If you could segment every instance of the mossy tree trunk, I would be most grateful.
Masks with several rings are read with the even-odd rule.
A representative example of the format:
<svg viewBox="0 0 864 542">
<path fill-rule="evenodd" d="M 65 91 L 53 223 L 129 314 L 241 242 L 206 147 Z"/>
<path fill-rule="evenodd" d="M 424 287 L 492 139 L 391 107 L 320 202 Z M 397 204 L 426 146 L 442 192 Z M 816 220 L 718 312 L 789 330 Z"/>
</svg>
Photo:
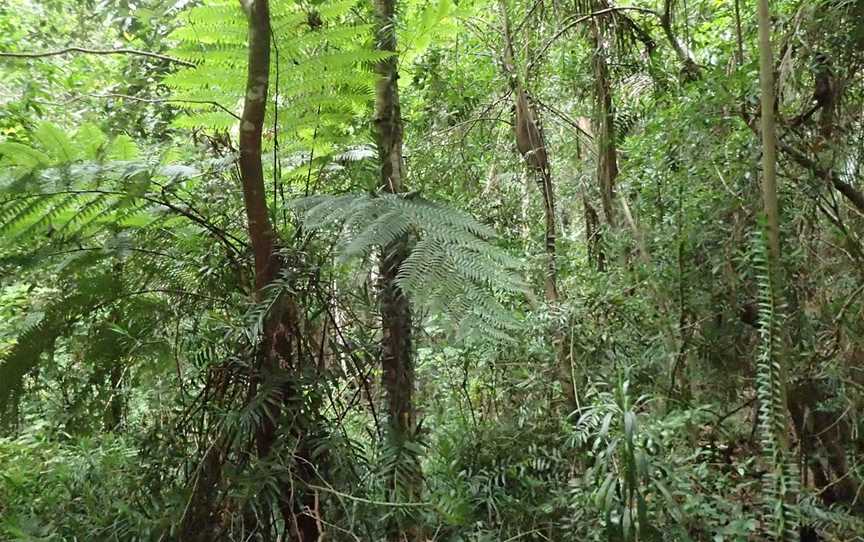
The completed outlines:
<svg viewBox="0 0 864 542">
<path fill-rule="evenodd" d="M 399 269 L 408 254 L 408 237 L 404 235 L 383 248 L 379 264 L 379 302 L 382 327 L 381 350 L 382 383 L 386 398 L 388 418 L 388 439 L 392 450 L 403 450 L 405 443 L 413 439 L 416 425 L 416 415 L 413 399 L 415 381 L 412 348 L 412 317 L 409 300 L 396 281 Z M 376 49 L 392 54 L 376 64 L 375 69 L 378 79 L 376 88 L 374 118 L 374 133 L 380 164 L 379 190 L 394 194 L 402 192 L 404 181 L 403 158 L 403 125 L 399 100 L 396 27 L 396 0 L 374 0 Z M 388 470 L 386 483 L 392 500 L 416 500 L 420 495 L 422 475 L 418 461 L 412 456 L 400 453 L 400 458 L 409 464 L 399 464 Z M 415 526 L 394 524 L 389 527 L 388 539 L 396 541 L 419 539 L 419 531 Z M 398 476 L 394 468 L 409 472 L 408 476 Z"/>
</svg>

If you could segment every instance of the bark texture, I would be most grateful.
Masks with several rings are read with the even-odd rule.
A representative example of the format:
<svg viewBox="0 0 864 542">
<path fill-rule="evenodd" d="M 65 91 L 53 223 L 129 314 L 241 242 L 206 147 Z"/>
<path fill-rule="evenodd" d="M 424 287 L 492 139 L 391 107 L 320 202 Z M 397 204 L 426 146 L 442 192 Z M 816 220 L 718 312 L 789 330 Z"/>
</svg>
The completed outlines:
<svg viewBox="0 0 864 542">
<path fill-rule="evenodd" d="M 776 180 L 776 161 L 777 157 L 776 140 L 773 57 L 771 43 L 770 17 L 767 0 L 758 0 L 760 85 L 762 157 L 762 190 L 764 210 L 767 222 L 769 256 L 775 264 L 779 262 L 780 254 L 779 231 L 779 215 Z"/>
<path fill-rule="evenodd" d="M 271 282 L 279 271 L 274 252 L 275 233 L 269 217 L 266 198 L 262 159 L 262 136 L 269 80 L 270 56 L 270 21 L 268 0 L 250 0 L 244 3 L 249 23 L 248 65 L 245 97 L 239 132 L 239 164 L 249 238 L 253 249 L 255 272 L 255 286 L 258 291 Z"/>
<path fill-rule="evenodd" d="M 403 236 L 383 248 L 380 264 L 379 298 L 382 327 L 381 359 L 383 388 L 385 393 L 391 442 L 397 445 L 413 437 L 416 424 L 416 415 L 413 402 L 414 372 L 412 353 L 412 317 L 408 298 L 397 285 L 396 278 L 399 268 L 408 254 L 408 238 Z M 379 189 L 393 194 L 403 191 L 403 127 L 400 108 L 398 85 L 397 45 L 395 28 L 396 0 L 374 0 L 376 49 L 393 55 L 376 64 L 375 70 L 379 78 L 376 87 L 374 129 L 380 164 Z M 419 496 L 421 475 L 419 463 L 410 467 L 417 474 L 396 487 L 399 482 L 394 474 L 389 472 L 387 482 L 393 497 L 415 499 Z M 418 540 L 419 534 L 416 528 L 404 525 L 400 528 L 392 525 L 388 537 L 389 541 Z"/>
<path fill-rule="evenodd" d="M 614 185 L 618 175 L 617 151 L 611 85 L 606 58 L 600 31 L 595 21 L 592 25 L 592 39 L 595 50 L 593 62 L 595 94 L 595 107 L 594 132 L 597 144 L 597 178 L 600 191 L 603 210 L 607 224 L 614 229 L 616 225 L 616 216 L 614 204 Z"/>
</svg>

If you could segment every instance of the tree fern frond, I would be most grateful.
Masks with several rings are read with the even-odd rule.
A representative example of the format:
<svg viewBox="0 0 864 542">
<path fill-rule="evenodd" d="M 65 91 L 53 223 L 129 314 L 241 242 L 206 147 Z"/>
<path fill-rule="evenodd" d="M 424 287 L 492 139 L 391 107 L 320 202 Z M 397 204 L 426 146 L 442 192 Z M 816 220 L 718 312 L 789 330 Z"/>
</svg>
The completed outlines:
<svg viewBox="0 0 864 542">
<path fill-rule="evenodd" d="M 346 261 L 355 257 L 367 255 L 372 246 L 377 246 L 387 247 L 397 240 L 404 237 L 411 231 L 413 224 L 407 217 L 396 209 L 391 209 L 378 217 L 345 243 L 341 244 L 338 248 L 341 260 Z"/>
<path fill-rule="evenodd" d="M 139 157 L 139 150 L 134 140 L 127 135 L 121 134 L 112 140 L 109 144 L 107 150 L 107 159 L 111 160 L 124 161 L 133 160 Z"/>
<path fill-rule="evenodd" d="M 357 24 L 351 11 L 356 1 L 324 0 L 313 7 L 292 3 L 274 3 L 271 7 L 273 35 L 273 69 L 278 71 L 278 77 L 271 76 L 269 93 L 277 106 L 268 108 L 267 126 L 273 126 L 274 116 L 278 116 L 277 129 L 289 136 L 281 141 L 280 150 L 284 155 L 305 152 L 319 158 L 330 156 L 349 144 L 346 132 L 348 127 L 369 115 L 375 78 L 371 66 L 391 54 L 375 50 L 370 43 L 371 25 Z M 179 70 L 163 79 L 177 99 L 215 102 L 237 115 L 242 107 L 245 84 L 243 67 L 246 62 L 246 17 L 235 1 L 222 0 L 191 8 L 186 14 L 189 24 L 177 29 L 172 36 L 180 42 L 174 55 L 192 61 L 197 67 Z M 178 127 L 223 130 L 233 128 L 237 117 L 203 104 L 183 104 L 185 113 L 173 122 Z M 316 24 L 311 23 L 310 9 L 314 9 Z M 282 180 L 294 180 L 290 175 Z"/>
<path fill-rule="evenodd" d="M 494 230 L 478 222 L 467 214 L 418 197 L 393 194 L 347 194 L 337 196 L 314 196 L 295 200 L 288 207 L 300 212 L 307 227 L 315 229 L 338 225 L 346 239 L 337 245 L 338 257 L 343 261 L 384 249 L 407 235 L 416 235 L 418 240 L 397 270 L 397 286 L 406 292 L 415 304 L 424 304 L 447 317 L 459 327 L 469 323 L 487 328 L 507 328 L 517 323 L 513 314 L 497 299 L 503 295 L 518 296 L 528 290 L 519 273 L 522 263 L 488 241 L 496 236 Z"/>
<path fill-rule="evenodd" d="M 37 127 L 33 133 L 33 138 L 40 143 L 47 154 L 52 157 L 54 163 L 69 163 L 79 158 L 79 154 L 68 135 L 59 127 L 49 122 L 42 122 Z"/>
<path fill-rule="evenodd" d="M 108 142 L 108 138 L 99 127 L 92 123 L 84 123 L 77 131 L 74 137 L 75 144 L 81 151 L 81 157 L 86 160 L 98 160 L 102 151 Z"/>
<path fill-rule="evenodd" d="M 67 331 L 67 328 L 83 315 L 88 314 L 101 298 L 115 290 L 104 281 L 114 281 L 110 276 L 91 279 L 92 284 L 87 288 L 53 302 L 44 310 L 42 318 L 19 333 L 14 346 L 0 358 L 0 417 L 5 415 L 10 404 L 20 392 L 24 377 L 38 364 L 43 353 L 53 348 L 54 342 Z"/>
<path fill-rule="evenodd" d="M 25 144 L 12 142 L 4 142 L 0 144 L 0 156 L 2 156 L 2 160 L 0 160 L 0 172 L 5 171 L 8 176 L 15 180 L 17 180 L 41 166 L 48 166 L 51 162 L 50 157 L 46 154 Z"/>
</svg>

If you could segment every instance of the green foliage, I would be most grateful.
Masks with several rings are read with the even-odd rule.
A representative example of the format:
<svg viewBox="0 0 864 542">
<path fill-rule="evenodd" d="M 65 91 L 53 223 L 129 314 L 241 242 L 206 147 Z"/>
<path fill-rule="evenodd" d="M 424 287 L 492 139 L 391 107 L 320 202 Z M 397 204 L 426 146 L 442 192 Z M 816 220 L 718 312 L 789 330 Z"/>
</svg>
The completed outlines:
<svg viewBox="0 0 864 542">
<path fill-rule="evenodd" d="M 95 232 L 108 230 L 107 225 L 122 227 L 139 223 L 153 203 L 140 198 L 147 187 L 147 165 L 124 162 L 104 162 L 103 157 L 131 157 L 136 153 L 135 144 L 128 138 L 118 137 L 108 144 L 104 135 L 91 125 L 84 125 L 72 139 L 56 125 L 43 122 L 34 134 L 35 147 L 6 141 L 0 147 L 0 231 L 3 235 L 2 246 L 9 247 L 33 245 L 54 236 L 66 242 L 91 236 Z"/>
<path fill-rule="evenodd" d="M 578 448 L 591 447 L 595 465 L 586 472 L 586 477 L 593 477 L 593 503 L 604 519 L 608 539 L 625 541 L 646 540 L 657 540 L 661 538 L 654 516 L 657 512 L 649 508 L 649 502 L 664 509 L 663 505 L 678 522 L 684 519 L 654 462 L 662 443 L 658 437 L 640 426 L 638 410 L 642 408 L 647 398 L 632 399 L 629 380 L 626 374 L 621 376 L 613 393 L 602 391 L 582 413 L 576 427 L 574 445 Z"/>
<path fill-rule="evenodd" d="M 520 261 L 488 242 L 496 236 L 494 230 L 478 222 L 465 213 L 423 199 L 415 195 L 369 194 L 347 194 L 339 196 L 313 196 L 292 201 L 291 208 L 303 213 L 305 227 L 315 230 L 335 225 L 343 232 L 335 250 L 342 260 L 367 256 L 375 249 L 384 249 L 403 236 L 410 235 L 420 238 L 398 270 L 397 283 L 415 304 L 442 312 L 458 327 L 467 332 L 473 328 L 505 337 L 502 332 L 517 325 L 517 320 L 499 299 L 503 296 L 519 296 L 525 293 L 527 286 L 519 275 Z"/>
<path fill-rule="evenodd" d="M 64 442 L 47 437 L 53 429 L 45 422 L 32 425 L 29 430 L 14 438 L 0 438 L 0 539 L 14 541 L 74 540 L 85 533 L 103 540 L 147 540 L 159 531 L 160 517 L 151 513 L 157 497 L 144 488 L 149 483 L 134 444 L 125 438 L 113 437 Z"/>
<path fill-rule="evenodd" d="M 765 483 L 766 513 L 773 538 L 780 540 L 798 540 L 798 472 L 787 451 L 788 444 L 787 429 L 789 422 L 786 403 L 785 384 L 790 358 L 786 348 L 784 313 L 786 309 L 778 283 L 780 275 L 779 262 L 772 261 L 764 235 L 754 236 L 754 262 L 759 289 L 759 320 L 762 343 L 757 365 L 756 382 L 762 450 L 769 470 Z M 765 232 L 765 226 L 759 230 Z"/>
<path fill-rule="evenodd" d="M 200 486 L 210 490 L 216 504 L 207 522 L 227 541 L 290 539 L 292 514 L 317 510 L 328 542 L 392 539 L 394 526 L 438 542 L 648 541 L 701 542 L 796 539 L 854 540 L 861 526 L 862 338 L 864 223 L 847 196 L 831 188 L 830 174 L 860 192 L 863 7 L 852 1 L 774 3 L 780 137 L 783 263 L 768 262 L 762 238 L 748 244 L 746 232 L 759 228 L 756 71 L 752 6 L 739 2 L 646 0 L 572 23 L 609 5 L 592 0 L 566 4 L 507 0 L 519 65 L 544 132 L 555 192 L 559 301 L 553 306 L 535 302 L 542 285 L 544 221 L 541 199 L 514 145 L 512 99 L 502 72 L 500 4 L 496 1 L 398 0 L 395 21 L 406 178 L 414 194 L 372 194 L 380 171 L 372 135 L 376 53 L 370 4 L 337 0 L 270 1 L 273 14 L 270 85 L 264 138 L 266 193 L 284 267 L 276 280 L 257 292 L 236 165 L 236 131 L 245 83 L 247 22 L 237 0 L 98 2 L 8 0 L 0 3 L 0 52 L 48 52 L 70 46 L 137 49 L 192 61 L 194 67 L 150 56 L 67 53 L 28 59 L 0 57 L 0 412 L 7 423 L 0 428 L 0 540 L 174 540 Z M 415 425 L 406 435 L 388 431 L 381 378 L 378 261 L 395 240 L 408 242 L 397 285 L 412 299 Z M 619 170 L 613 205 L 626 201 L 633 220 L 605 221 L 598 185 L 593 61 L 607 55 Z M 267 322 L 289 323 L 290 351 L 263 375 Z M 561 360 L 570 362 L 579 405 L 564 404 L 558 371 Z M 672 40 L 689 50 L 699 67 L 697 80 L 686 77 Z M 820 101 L 820 73 L 837 95 L 832 105 L 801 116 Z M 271 454 L 259 457 L 262 428 L 275 424 Z M 601 270 L 589 256 L 587 233 L 606 256 Z M 289 298 L 297 313 L 283 322 L 277 317 Z"/>
<path fill-rule="evenodd" d="M 68 332 L 70 327 L 80 318 L 94 309 L 99 301 L 102 301 L 116 284 L 111 281 L 111 277 L 101 277 L 102 280 L 92 280 L 73 295 L 55 300 L 42 310 L 42 315 L 25 326 L 19 333 L 13 346 L 7 351 L 0 354 L 0 419 L 6 414 L 11 402 L 15 401 L 22 390 L 24 376 L 39 364 L 40 359 L 43 355 L 54 350 L 58 337 Z"/>
<path fill-rule="evenodd" d="M 63 274 L 47 302 L 30 305 L 27 320 L 13 332 L 14 343 L 0 351 L 0 412 L 5 417 L 15 409 L 26 375 L 34 373 L 42 359 L 64 344 L 57 341 L 89 329 L 93 334 L 83 355 L 89 364 L 83 368 L 97 381 L 106 381 L 107 366 L 132 351 L 145 357 L 162 349 L 161 338 L 148 327 L 154 325 L 149 316 L 137 315 L 135 311 L 163 311 L 166 306 L 144 300 L 149 292 L 190 292 L 199 288 L 202 268 L 192 272 L 183 265 L 172 265 L 169 255 L 157 247 L 169 231 L 179 241 L 188 231 L 177 216 L 196 216 L 170 199 L 177 189 L 187 189 L 201 174 L 196 168 L 160 164 L 157 160 L 139 159 L 139 146 L 125 134 L 111 139 L 94 125 L 84 124 L 72 137 L 56 125 L 45 122 L 33 133 L 33 145 L 8 142 L 0 144 L 0 266 Z M 130 312 L 118 317 L 118 309 Z"/>
<path fill-rule="evenodd" d="M 291 167 L 281 174 L 284 182 L 306 178 L 307 168 L 297 162 L 330 156 L 356 139 L 350 126 L 370 113 L 375 81 L 371 66 L 388 55 L 372 48 L 370 25 L 357 23 L 351 12 L 357 2 L 350 0 L 329 0 L 313 4 L 274 2 L 271 7 L 273 35 L 269 97 L 276 106 L 268 109 L 268 142 L 278 135 L 280 149 Z M 171 35 L 180 43 L 171 54 L 195 63 L 196 67 L 179 70 L 164 80 L 174 92 L 173 97 L 182 103 L 187 112 L 174 120 L 177 127 L 200 127 L 216 131 L 228 130 L 235 125 L 242 106 L 245 78 L 247 20 L 239 3 L 231 0 L 221 0 L 196 7 L 184 13 L 187 22 Z"/>
</svg>

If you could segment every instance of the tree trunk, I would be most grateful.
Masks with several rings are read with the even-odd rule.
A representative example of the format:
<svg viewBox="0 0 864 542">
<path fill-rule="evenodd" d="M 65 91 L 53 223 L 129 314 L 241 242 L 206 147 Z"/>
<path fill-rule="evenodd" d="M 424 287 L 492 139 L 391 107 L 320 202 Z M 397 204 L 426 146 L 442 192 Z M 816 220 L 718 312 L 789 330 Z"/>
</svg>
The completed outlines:
<svg viewBox="0 0 864 542">
<path fill-rule="evenodd" d="M 765 297 L 770 310 L 775 313 L 763 325 L 762 334 L 768 350 L 760 364 L 759 391 L 761 422 L 770 475 L 766 477 L 766 523 L 772 535 L 784 537 L 796 527 L 797 513 L 793 510 L 795 497 L 789 478 L 795 475 L 789 468 L 788 415 L 786 384 L 786 371 L 788 342 L 784 336 L 788 331 L 773 319 L 781 318 L 782 306 L 778 300 L 783 296 L 779 234 L 779 216 L 776 180 L 776 138 L 773 60 L 771 44 L 771 22 L 767 0 L 758 0 L 759 67 L 761 111 L 762 167 L 762 194 L 767 234 L 767 260 L 768 286 L 772 291 Z"/>
<path fill-rule="evenodd" d="M 414 436 L 416 415 L 413 403 L 414 371 L 412 355 L 412 317 L 408 299 L 395 282 L 398 270 L 408 254 L 408 236 L 403 236 L 382 248 L 379 283 L 379 298 L 382 326 L 381 364 L 382 368 L 382 384 L 386 395 L 390 443 L 397 447 Z M 374 128 L 381 170 L 379 184 L 381 191 L 396 194 L 403 190 L 403 171 L 402 158 L 403 132 L 398 87 L 397 48 L 395 22 L 395 0 L 374 0 L 375 17 L 376 47 L 379 51 L 393 53 L 390 57 L 377 63 L 374 69 L 379 77 L 376 86 Z M 409 467 L 415 475 L 404 481 L 389 471 L 387 483 L 392 498 L 413 500 L 419 497 L 421 476 L 419 464 L 410 459 L 413 464 Z M 390 526 L 387 539 L 396 541 L 417 539 L 419 535 L 416 528 Z"/>
<path fill-rule="evenodd" d="M 762 165 L 763 169 L 762 182 L 762 190 L 764 209 L 767 223 L 769 256 L 775 264 L 779 262 L 780 254 L 779 231 L 779 218 L 776 179 L 776 137 L 773 62 L 771 43 L 770 17 L 768 7 L 768 0 L 759 0 L 758 6 L 759 26 L 761 113 Z"/>
<path fill-rule="evenodd" d="M 239 164 L 249 238 L 253 249 L 255 272 L 255 287 L 259 292 L 276 276 L 279 266 L 273 250 L 275 238 L 275 232 L 270 221 L 266 199 L 262 159 L 262 135 L 269 81 L 270 57 L 270 21 L 268 0 L 249 0 L 243 3 L 249 22 L 249 35 L 246 91 L 239 133 Z"/>
<path fill-rule="evenodd" d="M 246 88 L 239 130 L 239 167 L 249 239 L 252 247 L 255 272 L 255 299 L 262 302 L 265 287 L 278 278 L 283 266 L 276 244 L 277 235 L 269 216 L 262 159 L 262 136 L 266 110 L 270 67 L 271 27 L 268 0 L 240 0 L 248 20 L 248 56 Z M 259 457 L 268 457 L 276 444 L 278 423 L 284 409 L 296 406 L 298 391 L 291 372 L 300 370 L 299 311 L 293 296 L 282 294 L 266 317 L 258 358 L 250 376 L 248 395 L 249 401 L 257 401 L 256 396 L 261 393 L 272 393 L 272 397 L 259 402 L 270 411 L 261 416 L 260 425 L 256 428 L 255 443 Z M 295 492 L 294 483 L 287 483 L 280 494 L 279 509 L 294 541 L 309 542 L 320 540 L 320 532 L 315 495 L 303 490 Z M 204 470 L 193 492 L 193 502 L 200 501 L 207 506 L 213 507 L 215 488 L 221 480 L 221 467 L 213 464 L 218 456 L 209 451 L 205 456 Z M 307 483 L 314 475 L 310 452 L 303 442 L 307 428 L 292 426 L 289 431 L 299 442 L 296 451 L 296 477 Z M 216 529 L 201 529 L 187 520 L 183 531 L 192 534 L 194 540 L 206 540 L 200 532 L 212 532 Z M 256 527 L 265 540 L 269 538 L 271 525 L 259 523 Z M 195 511 L 192 517 L 216 519 L 211 511 Z M 270 515 L 263 504 L 263 517 Z"/>
<path fill-rule="evenodd" d="M 515 65 L 515 56 L 506 3 L 501 2 L 504 31 L 504 67 L 514 99 L 515 119 L 514 128 L 517 147 L 533 175 L 534 173 L 542 197 L 545 221 L 545 233 L 546 271 L 544 279 L 545 298 L 549 303 L 558 302 L 556 254 L 556 229 L 554 189 L 549 161 L 539 117 L 530 102 Z"/>
<path fill-rule="evenodd" d="M 545 222 L 544 248 L 546 255 L 546 267 L 544 277 L 545 299 L 549 305 L 556 305 L 559 301 L 557 281 L 556 244 L 556 209 L 553 183 L 547 149 L 540 119 L 529 99 L 517 70 L 507 4 L 502 0 L 500 6 L 503 21 L 504 45 L 503 64 L 513 97 L 515 114 L 514 131 L 517 147 L 528 167 L 530 173 L 535 175 L 542 199 Z M 578 405 L 574 381 L 573 366 L 570 352 L 564 347 L 565 339 L 565 332 L 560 326 L 551 330 L 551 340 L 556 357 L 555 368 L 568 411 L 576 410 Z"/>
<path fill-rule="evenodd" d="M 768 0 L 758 0 L 759 73 L 760 85 L 762 157 L 762 195 L 767 234 L 767 250 L 769 281 L 777 294 L 782 290 L 779 271 L 780 259 L 779 226 L 779 215 L 776 179 L 776 137 L 773 60 L 771 41 L 771 27 Z M 780 430 L 775 436 L 783 454 L 789 448 L 785 433 Z M 777 380 L 783 395 L 783 404 L 786 405 L 784 379 L 781 375 Z M 780 375 L 784 374 L 783 360 L 779 360 Z"/>
<path fill-rule="evenodd" d="M 271 29 L 268 0 L 250 0 L 244 4 L 249 22 L 249 51 L 246 90 L 243 111 L 240 122 L 239 163 L 250 240 L 254 254 L 256 297 L 261 298 L 262 289 L 278 278 L 284 264 L 274 244 L 277 236 L 269 217 L 266 198 L 262 159 L 262 136 L 269 82 Z M 300 370 L 301 358 L 299 335 L 299 310 L 293 297 L 284 293 L 266 318 L 259 369 L 252 381 L 252 392 L 262 383 L 283 382 L 278 388 L 277 399 L 269 403 L 272 410 L 269 415 L 263 417 L 255 438 L 259 456 L 265 457 L 269 455 L 275 443 L 277 426 L 280 412 L 287 407 L 296 407 L 298 392 L 292 375 L 284 375 L 286 369 L 296 373 Z M 280 498 L 280 507 L 283 518 L 298 542 L 317 541 L 321 535 L 314 495 L 304 490 L 298 498 L 292 483 L 283 488 Z M 298 440 L 296 470 L 301 481 L 309 482 L 314 473 L 311 454 L 304 443 L 306 428 L 291 426 L 290 431 Z"/>
<path fill-rule="evenodd" d="M 611 87 L 604 47 L 599 29 L 595 20 L 591 28 L 593 45 L 595 49 L 593 62 L 595 91 L 595 126 L 594 131 L 597 144 L 597 178 L 600 191 L 603 210 L 607 225 L 611 228 L 616 227 L 616 216 L 614 204 L 614 185 L 618 175 L 617 150 Z"/>
<path fill-rule="evenodd" d="M 122 359 L 112 360 L 109 372 L 110 396 L 105 417 L 105 430 L 111 432 L 119 432 L 123 419 L 123 411 L 125 406 L 123 384 L 122 386 L 123 366 Z"/>
<path fill-rule="evenodd" d="M 677 39 L 672 26 L 672 18 L 673 0 L 664 0 L 663 12 L 660 15 L 660 22 L 664 33 L 682 65 L 681 72 L 681 78 L 685 81 L 694 81 L 698 79 L 700 75 L 700 70 L 694 59 L 691 51 Z"/>
</svg>

